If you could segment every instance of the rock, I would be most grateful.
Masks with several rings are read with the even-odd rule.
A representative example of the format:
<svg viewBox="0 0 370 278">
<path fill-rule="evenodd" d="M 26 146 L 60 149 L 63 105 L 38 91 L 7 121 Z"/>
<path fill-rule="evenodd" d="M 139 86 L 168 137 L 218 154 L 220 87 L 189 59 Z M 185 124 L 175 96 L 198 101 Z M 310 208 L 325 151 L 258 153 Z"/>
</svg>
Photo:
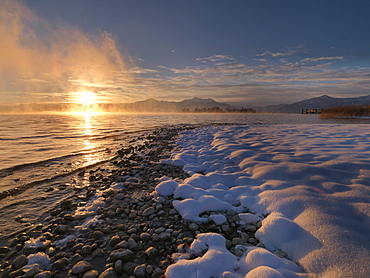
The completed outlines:
<svg viewBox="0 0 370 278">
<path fill-rule="evenodd" d="M 156 211 L 154 207 L 150 207 L 146 209 L 145 209 L 142 214 L 142 216 L 147 217 L 155 213 Z"/>
<path fill-rule="evenodd" d="M 131 238 L 129 238 L 127 242 L 128 246 L 128 249 L 132 250 L 136 250 L 138 246 L 137 242 L 133 239 Z"/>
<path fill-rule="evenodd" d="M 21 268 L 26 265 L 27 265 L 28 261 L 27 256 L 25 255 L 21 255 L 15 259 L 12 264 L 13 268 L 16 270 L 20 269 Z"/>
<path fill-rule="evenodd" d="M 249 243 L 254 244 L 258 241 L 254 238 L 249 238 L 248 241 Z"/>
<path fill-rule="evenodd" d="M 113 268 L 109 268 L 107 269 L 101 274 L 100 274 L 99 278 L 116 278 L 118 277 L 114 269 Z"/>
<path fill-rule="evenodd" d="M 133 262 L 128 262 L 124 264 L 124 272 L 130 275 L 134 273 L 133 272 L 135 268 L 138 264 Z"/>
<path fill-rule="evenodd" d="M 239 249 L 235 249 L 234 254 L 235 256 L 239 257 L 243 255 L 244 254 L 243 250 Z"/>
<path fill-rule="evenodd" d="M 140 236 L 140 240 L 144 242 L 147 242 L 151 240 L 151 235 L 148 233 L 141 233 Z"/>
<path fill-rule="evenodd" d="M 126 195 L 125 197 L 125 194 L 121 193 L 118 193 L 118 194 L 114 196 L 114 199 L 118 200 L 122 200 L 125 199 Z"/>
<path fill-rule="evenodd" d="M 114 262 L 118 260 L 127 261 L 131 260 L 134 256 L 134 253 L 131 251 L 127 249 L 117 249 L 119 250 L 115 250 L 110 253 L 110 260 Z"/>
<path fill-rule="evenodd" d="M 171 236 L 171 234 L 167 232 L 164 232 L 159 235 L 159 239 L 162 241 L 164 241 L 168 240 Z"/>
<path fill-rule="evenodd" d="M 133 273 L 136 277 L 146 277 L 146 266 L 145 264 L 141 264 L 141 265 L 136 266 Z"/>
<path fill-rule="evenodd" d="M 0 254 L 5 254 L 9 252 L 10 250 L 10 248 L 6 247 L 0 247 Z"/>
<path fill-rule="evenodd" d="M 65 257 L 61 258 L 54 262 L 52 265 L 53 268 L 60 269 L 67 265 L 69 262 L 70 261 L 66 258 Z"/>
<path fill-rule="evenodd" d="M 28 269 L 27 270 L 23 276 L 25 278 L 32 278 L 37 274 L 42 272 L 42 270 L 38 265 L 34 265 Z"/>
<path fill-rule="evenodd" d="M 145 254 L 151 259 L 155 258 L 158 254 L 159 253 L 157 249 L 154 247 L 148 247 L 150 248 L 146 249 Z"/>
<path fill-rule="evenodd" d="M 127 241 L 123 240 L 125 241 L 122 241 L 115 245 L 115 248 L 118 249 L 126 249 L 128 248 L 128 244 Z"/>
<path fill-rule="evenodd" d="M 9 272 L 8 278 L 22 277 L 24 275 L 24 271 L 21 269 L 19 269 L 14 271 L 10 273 Z"/>
<path fill-rule="evenodd" d="M 80 253 L 85 256 L 91 254 L 91 253 L 93 249 L 91 245 L 84 245 L 81 250 Z"/>
<path fill-rule="evenodd" d="M 121 238 L 117 235 L 113 235 L 115 236 L 112 236 L 110 240 L 109 245 L 113 247 L 120 242 L 121 242 Z"/>
<path fill-rule="evenodd" d="M 51 271 L 43 271 L 39 273 L 34 276 L 34 278 L 52 278 L 52 274 Z"/>
<path fill-rule="evenodd" d="M 99 277 L 99 272 L 96 270 L 90 270 L 85 273 L 84 274 L 82 277 L 83 278 L 95 278 Z"/>
<path fill-rule="evenodd" d="M 194 222 L 190 224 L 189 227 L 190 230 L 194 230 L 194 231 L 198 229 L 200 227 L 195 223 Z"/>
<path fill-rule="evenodd" d="M 117 274 L 121 274 L 123 270 L 123 264 L 122 260 L 117 260 L 114 265 L 114 268 L 117 273 Z"/>
<path fill-rule="evenodd" d="M 79 274 L 84 273 L 90 270 L 91 270 L 92 266 L 89 262 L 85 261 L 80 261 L 74 265 L 71 271 L 72 274 Z"/>
</svg>

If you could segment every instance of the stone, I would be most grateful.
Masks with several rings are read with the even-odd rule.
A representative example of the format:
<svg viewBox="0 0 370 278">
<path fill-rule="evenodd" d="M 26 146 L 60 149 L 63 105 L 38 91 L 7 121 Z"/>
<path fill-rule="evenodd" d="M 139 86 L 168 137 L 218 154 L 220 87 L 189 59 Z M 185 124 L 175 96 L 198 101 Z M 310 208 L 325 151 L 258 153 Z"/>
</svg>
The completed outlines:
<svg viewBox="0 0 370 278">
<path fill-rule="evenodd" d="M 38 265 L 33 265 L 33 266 L 26 270 L 25 274 L 22 276 L 25 278 L 32 278 L 37 274 L 43 271 L 42 270 Z"/>
<path fill-rule="evenodd" d="M 118 277 L 114 269 L 113 268 L 109 268 L 107 269 L 101 274 L 100 274 L 99 278 L 118 278 Z"/>
<path fill-rule="evenodd" d="M 121 238 L 117 235 L 113 235 L 115 236 L 112 236 L 110 240 L 109 245 L 113 247 L 120 242 L 121 242 Z"/>
<path fill-rule="evenodd" d="M 0 247 L 0 254 L 5 254 L 9 252 L 10 250 L 10 248 L 6 247 Z"/>
<path fill-rule="evenodd" d="M 171 236 L 171 234 L 167 232 L 164 232 L 159 235 L 159 239 L 162 241 L 164 241 L 168 240 Z"/>
<path fill-rule="evenodd" d="M 150 258 L 152 259 L 156 257 L 157 256 L 159 252 L 158 251 L 155 247 L 149 247 L 149 248 L 145 250 L 145 254 Z"/>
<path fill-rule="evenodd" d="M 23 254 L 23 255 L 18 256 L 13 262 L 12 265 L 15 270 L 17 270 L 21 268 L 26 265 L 27 265 L 28 261 L 27 256 Z"/>
<path fill-rule="evenodd" d="M 132 250 L 136 250 L 138 246 L 137 242 L 133 239 L 131 238 L 129 238 L 127 242 L 128 246 L 128 249 Z"/>
<path fill-rule="evenodd" d="M 190 230 L 194 230 L 194 231 L 198 229 L 200 227 L 195 223 L 194 222 L 190 224 L 189 227 Z"/>
<path fill-rule="evenodd" d="M 239 249 L 235 249 L 234 254 L 235 256 L 239 257 L 243 255 L 244 254 L 243 250 Z"/>
<path fill-rule="evenodd" d="M 21 269 L 19 269 L 14 271 L 10 273 L 9 272 L 8 278 L 22 277 L 24 275 L 24 271 Z"/>
<path fill-rule="evenodd" d="M 125 194 L 121 193 L 119 193 L 115 195 L 114 198 L 114 199 L 118 200 L 122 200 L 125 199 L 126 195 L 125 197 Z"/>
<path fill-rule="evenodd" d="M 151 240 L 151 235 L 148 233 L 141 233 L 140 236 L 140 240 L 144 242 L 147 242 Z"/>
<path fill-rule="evenodd" d="M 133 262 L 128 262 L 124 264 L 124 272 L 130 275 L 133 274 L 134 269 L 135 269 L 138 264 Z"/>
<path fill-rule="evenodd" d="M 134 253 L 131 251 L 127 249 L 117 249 L 119 250 L 115 250 L 110 253 L 110 260 L 114 262 L 118 260 L 127 261 L 131 260 L 134 256 Z"/>
<path fill-rule="evenodd" d="M 91 245 L 84 245 L 81 250 L 80 253 L 85 256 L 91 254 L 91 253 L 93 249 Z"/>
<path fill-rule="evenodd" d="M 145 209 L 142 214 L 142 216 L 147 217 L 155 213 L 156 211 L 154 207 L 150 207 L 146 209 Z"/>
<path fill-rule="evenodd" d="M 79 261 L 79 262 L 75 264 L 72 268 L 71 273 L 74 274 L 81 274 L 86 272 L 90 270 L 91 270 L 92 266 L 89 262 L 85 261 Z"/>
<path fill-rule="evenodd" d="M 81 277 L 84 278 L 95 278 L 99 277 L 99 272 L 96 270 L 90 270 L 86 272 L 85 272 L 83 276 Z"/>
<path fill-rule="evenodd" d="M 123 270 L 123 264 L 122 260 L 117 260 L 114 265 L 114 268 L 117 273 L 117 274 L 121 274 Z"/>
<path fill-rule="evenodd" d="M 39 273 L 34 276 L 34 278 L 52 278 L 52 272 L 50 271 L 43 271 Z"/>
<path fill-rule="evenodd" d="M 118 249 L 126 249 L 128 248 L 128 244 L 127 241 L 124 240 L 115 245 L 115 248 Z"/>
<path fill-rule="evenodd" d="M 136 266 L 133 273 L 135 276 L 136 277 L 146 277 L 146 266 L 145 264 L 141 264 L 141 265 Z"/>
</svg>

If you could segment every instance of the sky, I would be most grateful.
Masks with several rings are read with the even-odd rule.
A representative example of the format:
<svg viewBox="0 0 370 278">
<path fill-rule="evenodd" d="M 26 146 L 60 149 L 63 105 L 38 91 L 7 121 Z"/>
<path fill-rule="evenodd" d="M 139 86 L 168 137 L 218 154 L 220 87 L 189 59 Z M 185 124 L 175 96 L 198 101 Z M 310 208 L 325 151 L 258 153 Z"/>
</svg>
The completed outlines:
<svg viewBox="0 0 370 278">
<path fill-rule="evenodd" d="M 84 98 L 91 102 L 131 102 L 153 98 L 160 100 L 175 101 L 196 97 L 207 98 L 236 105 L 249 106 L 290 103 L 327 94 L 333 97 L 356 97 L 370 94 L 370 2 L 366 0 L 194 0 L 134 0 L 66 0 L 60 1 L 38 0 L 0 0 L 0 104 L 11 104 L 41 102 L 82 102 Z"/>
</svg>

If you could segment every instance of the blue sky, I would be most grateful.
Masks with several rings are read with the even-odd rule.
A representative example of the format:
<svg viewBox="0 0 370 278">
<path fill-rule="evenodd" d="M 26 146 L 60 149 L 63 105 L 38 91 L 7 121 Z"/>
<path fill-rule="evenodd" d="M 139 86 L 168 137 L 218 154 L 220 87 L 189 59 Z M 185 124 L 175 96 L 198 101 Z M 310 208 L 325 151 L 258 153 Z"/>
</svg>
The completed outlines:
<svg viewBox="0 0 370 278">
<path fill-rule="evenodd" d="M 6 36 L 3 54 L 0 61 L 2 103 L 75 101 L 79 93 L 87 91 L 94 93 L 96 101 L 128 102 L 152 98 L 167 100 L 180 100 L 193 97 L 212 98 L 218 101 L 248 105 L 261 105 L 289 103 L 326 94 L 335 97 L 355 97 L 370 94 L 370 30 L 370 1 L 312 0 L 216 0 L 190 1 L 96 0 L 33 1 L 27 0 L 20 2 L 4 0 L 7 4 L 2 10 L 3 19 L 0 23 L 0 35 Z"/>
</svg>

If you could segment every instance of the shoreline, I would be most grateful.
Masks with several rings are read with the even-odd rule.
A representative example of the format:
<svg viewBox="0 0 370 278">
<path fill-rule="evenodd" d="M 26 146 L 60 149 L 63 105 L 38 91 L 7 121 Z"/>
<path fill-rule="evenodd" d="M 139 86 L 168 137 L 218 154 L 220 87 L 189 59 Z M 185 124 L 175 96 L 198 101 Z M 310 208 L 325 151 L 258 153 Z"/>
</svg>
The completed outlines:
<svg viewBox="0 0 370 278">
<path fill-rule="evenodd" d="M 215 225 L 210 226 L 183 220 L 172 204 L 173 198 L 160 196 L 155 191 L 155 187 L 166 177 L 182 182 L 188 176 L 181 167 L 159 162 L 168 158 L 175 145 L 175 139 L 181 131 L 200 127 L 200 125 L 158 128 L 153 135 L 148 135 L 144 144 L 140 146 L 124 148 L 117 152 L 117 157 L 110 161 L 111 166 L 108 174 L 104 164 L 85 172 L 80 172 L 79 175 L 88 174 L 90 183 L 86 188 L 77 188 L 72 198 L 63 201 L 50 211 L 50 216 L 43 216 L 44 220 L 26 231 L 9 238 L 7 245 L 0 247 L 0 277 L 13 277 L 26 274 L 30 277 L 65 277 L 69 275 L 80 277 L 113 277 L 115 275 L 122 277 L 160 277 L 173 262 L 172 254 L 178 252 L 178 247 L 188 248 L 198 233 L 211 231 L 220 233 L 226 237 L 229 250 L 238 253 L 234 246 L 243 241 L 242 236 L 237 233 L 236 216 L 232 211 L 224 212 L 233 224 L 223 230 Z M 264 246 L 253 236 L 258 227 L 256 224 L 243 232 L 244 244 L 248 238 L 250 245 Z M 33 261 L 40 265 L 29 265 Z"/>
</svg>

